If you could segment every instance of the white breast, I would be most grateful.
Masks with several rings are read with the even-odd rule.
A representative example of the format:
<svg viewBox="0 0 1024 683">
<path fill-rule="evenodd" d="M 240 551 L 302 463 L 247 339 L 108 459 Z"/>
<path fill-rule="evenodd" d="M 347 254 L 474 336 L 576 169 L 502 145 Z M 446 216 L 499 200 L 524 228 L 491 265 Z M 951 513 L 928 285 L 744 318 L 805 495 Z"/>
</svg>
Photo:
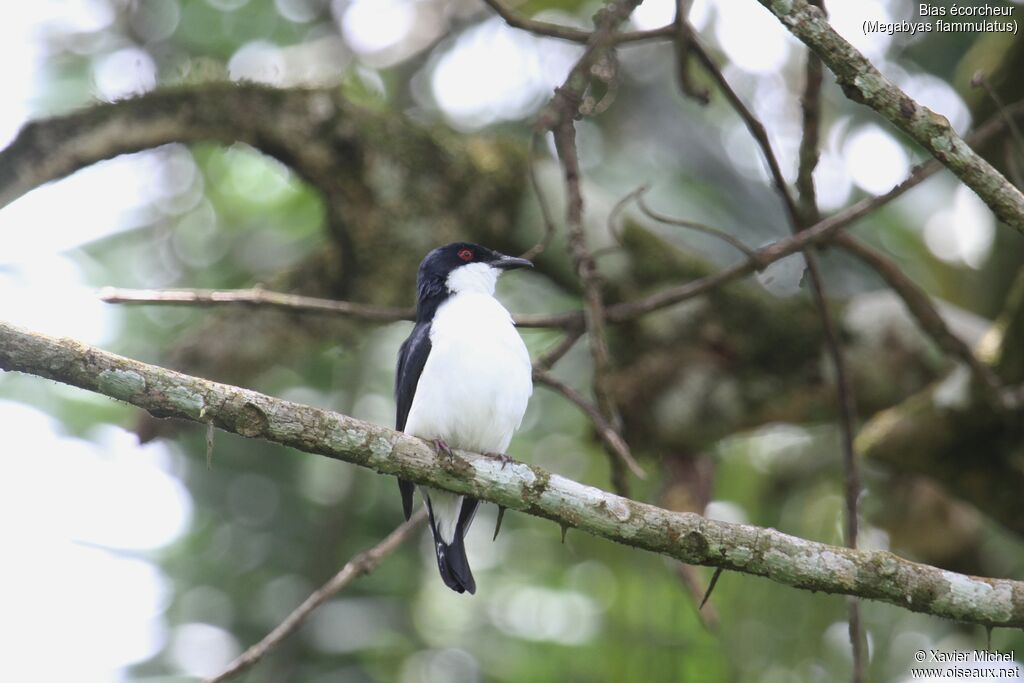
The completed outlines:
<svg viewBox="0 0 1024 683">
<path fill-rule="evenodd" d="M 509 313 L 496 299 L 482 292 L 466 291 L 453 295 L 437 309 L 430 333 L 432 348 L 420 377 L 406 425 L 405 432 L 427 439 L 444 439 L 451 447 L 482 452 L 504 453 L 523 417 L 532 391 L 531 364 L 525 345 L 513 324 Z"/>
</svg>

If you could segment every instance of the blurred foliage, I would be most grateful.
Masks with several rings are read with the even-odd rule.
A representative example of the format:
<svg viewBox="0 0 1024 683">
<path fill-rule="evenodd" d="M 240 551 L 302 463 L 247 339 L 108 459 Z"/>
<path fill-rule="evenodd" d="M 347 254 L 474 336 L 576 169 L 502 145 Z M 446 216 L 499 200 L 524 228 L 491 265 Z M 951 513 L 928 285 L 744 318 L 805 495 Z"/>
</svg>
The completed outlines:
<svg viewBox="0 0 1024 683">
<path fill-rule="evenodd" d="M 494 510 L 488 505 L 473 528 L 468 546 L 481 590 L 471 600 L 448 592 L 435 575 L 429 542 L 421 535 L 323 608 L 299 633 L 243 678 L 248 681 L 568 681 L 829 681 L 846 678 L 848 663 L 844 599 L 784 588 L 762 579 L 725 574 L 711 600 L 721 625 L 716 633 L 704 627 L 672 563 L 570 531 L 563 545 L 557 526 L 510 513 L 498 541 L 490 542 Z M 352 555 L 373 545 L 400 521 L 395 482 L 363 470 L 229 435 L 216 434 L 212 466 L 206 467 L 204 431 L 184 425 L 176 435 L 176 467 L 194 502 L 193 524 L 179 541 L 152 556 L 173 585 L 165 617 L 172 630 L 197 622 L 225 630 L 243 648 L 259 639 Z M 397 110 L 435 126 L 445 119 L 427 84 L 433 68 L 459 35 L 490 16 L 479 3 L 422 0 L 417 15 L 435 20 L 409 32 L 393 57 L 358 53 L 341 33 L 344 0 L 108 0 L 117 19 L 96 35 L 50 34 L 50 69 L 37 107 L 41 114 L 84 105 L 96 97 L 94 66 L 106 54 L 132 45 L 153 58 L 159 85 L 253 75 L 239 64 L 253 44 L 278 46 L 283 83 L 302 82 L 306 61 L 328 54 L 336 60 L 310 69 L 363 105 Z M 324 208 L 319 197 L 286 168 L 247 147 L 198 146 L 161 148 L 162 194 L 135 228 L 94 243 L 78 255 L 94 285 L 228 288 L 264 283 L 324 248 Z M 605 115 L 580 124 L 588 206 L 597 216 L 641 180 L 658 179 L 651 200 L 665 211 L 724 225 L 753 245 L 786 233 L 777 199 L 755 164 L 737 166 L 737 156 L 757 157 L 721 96 L 704 110 L 677 94 L 669 45 L 623 48 L 619 100 Z M 714 509 L 720 515 L 831 543 L 840 543 L 841 492 L 836 431 L 829 425 L 775 425 L 706 445 L 716 463 Z M 247 381 L 253 389 L 390 425 L 392 366 L 406 323 L 367 329 L 355 343 L 307 337 L 286 366 L 266 357 L 265 370 Z M 1002 299 L 981 294 L 1024 262 L 1021 252 L 997 254 L 998 266 L 973 269 L 935 259 L 924 242 L 915 207 L 948 193 L 948 185 L 891 206 L 866 220 L 859 234 L 893 254 L 929 291 L 990 317 Z M 540 387 L 510 455 L 607 488 L 607 464 L 578 411 Z M 986 636 L 977 630 L 870 603 L 863 609 L 872 649 L 871 680 L 896 680 L 905 675 L 911 653 L 923 646 L 981 648 Z M 206 309 L 140 307 L 122 310 L 115 350 L 142 360 L 163 362 L 214 313 Z M 71 434 L 87 436 L 93 425 L 112 421 L 134 429 L 136 413 L 107 401 L 17 378 L 5 381 L 2 393 L 53 411 Z M 933 36 L 891 49 L 889 60 L 952 82 L 961 55 L 975 55 L 988 42 L 965 35 Z M 967 565 L 975 572 L 1020 577 L 1024 571 L 1024 549 L 1019 540 L 984 522 Z M 513 310 L 562 309 L 576 302 L 573 294 L 532 276 L 501 284 Z M 878 280 L 842 257 L 827 261 L 836 289 L 846 296 L 878 288 Z M 826 131 L 871 118 L 829 86 L 825 97 Z M 131 671 L 135 680 L 185 680 L 169 648 Z M 584 26 L 598 5 L 574 0 L 530 0 L 516 7 L 527 15 L 547 10 L 574 14 Z M 719 263 L 734 258 L 727 246 L 667 229 L 664 239 Z M 868 520 L 884 518 L 884 498 L 901 483 L 885 472 L 868 473 Z M 800 60 L 792 57 L 782 77 L 763 77 L 791 103 L 799 96 Z M 577 347 L 557 369 L 578 387 L 586 384 L 586 353 Z M 766 97 L 756 76 L 730 68 L 741 97 Z M 525 141 L 533 112 L 495 126 L 503 135 Z M 1024 651 L 1024 635 L 997 632 L 992 647 Z M 550 332 L 523 332 L 534 354 L 557 341 Z M 662 487 L 656 476 L 632 492 L 637 499 L 657 501 Z M 282 328 L 304 323 L 280 313 L 253 313 Z M 866 524 L 865 545 L 886 545 L 887 531 Z M 544 176 L 547 195 L 557 196 L 557 173 Z M 531 208 L 524 208 L 520 223 L 535 226 Z M 1014 64 L 999 67 L 1020 74 L 1019 49 Z"/>
</svg>

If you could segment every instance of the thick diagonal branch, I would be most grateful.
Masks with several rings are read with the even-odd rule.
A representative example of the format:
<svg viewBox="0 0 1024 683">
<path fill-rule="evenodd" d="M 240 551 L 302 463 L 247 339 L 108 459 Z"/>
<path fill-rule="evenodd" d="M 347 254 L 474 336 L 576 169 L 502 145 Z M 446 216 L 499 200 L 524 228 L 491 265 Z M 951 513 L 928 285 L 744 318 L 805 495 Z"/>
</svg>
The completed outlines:
<svg viewBox="0 0 1024 683">
<path fill-rule="evenodd" d="M 327 456 L 420 483 L 470 495 L 637 548 L 663 554 L 688 563 L 719 567 L 757 576 L 802 589 L 851 595 L 888 602 L 915 611 L 982 625 L 1024 627 L 1024 582 L 972 577 L 911 562 L 884 551 L 858 551 L 797 538 L 774 530 L 710 520 L 693 513 L 673 512 L 617 496 L 520 462 L 504 466 L 494 458 L 460 451 L 451 458 L 439 457 L 428 443 L 395 431 L 332 412 L 277 399 L 248 390 L 204 380 L 111 354 L 69 339 L 58 339 L 0 323 L 0 369 L 23 372 L 62 382 L 121 400 L 160 416 L 210 423 L 224 430 Z"/>
</svg>

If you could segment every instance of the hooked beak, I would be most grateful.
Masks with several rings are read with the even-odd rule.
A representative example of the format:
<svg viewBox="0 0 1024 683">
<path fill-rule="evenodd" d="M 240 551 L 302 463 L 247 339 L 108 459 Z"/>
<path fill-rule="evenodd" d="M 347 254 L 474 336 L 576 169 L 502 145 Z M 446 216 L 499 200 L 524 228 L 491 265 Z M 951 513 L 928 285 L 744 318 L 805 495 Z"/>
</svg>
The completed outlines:
<svg viewBox="0 0 1024 683">
<path fill-rule="evenodd" d="M 498 260 L 491 262 L 490 266 L 503 270 L 509 270 L 521 268 L 533 268 L 532 262 L 523 258 L 502 255 Z"/>
</svg>

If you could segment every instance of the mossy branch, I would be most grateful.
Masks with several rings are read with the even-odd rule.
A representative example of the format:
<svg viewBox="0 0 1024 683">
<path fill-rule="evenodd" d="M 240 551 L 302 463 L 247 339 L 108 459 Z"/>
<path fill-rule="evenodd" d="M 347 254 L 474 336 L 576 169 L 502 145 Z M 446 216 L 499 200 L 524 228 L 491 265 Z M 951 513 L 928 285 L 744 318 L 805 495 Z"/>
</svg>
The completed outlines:
<svg viewBox="0 0 1024 683">
<path fill-rule="evenodd" d="M 712 566 L 763 577 L 801 589 L 851 595 L 888 602 L 915 611 L 988 626 L 1024 627 L 1024 582 L 967 576 L 911 562 L 884 551 L 859 551 L 801 539 L 770 529 L 710 520 L 693 513 L 673 512 L 623 498 L 520 462 L 504 466 L 495 458 L 459 451 L 452 458 L 440 457 L 425 441 L 343 415 L 266 396 L 256 392 L 193 377 L 111 354 L 69 339 L 58 339 L 0 322 L 0 369 L 38 375 L 121 400 L 161 417 L 175 417 L 214 425 L 224 430 L 326 456 L 420 483 L 473 496 L 630 546 L 663 554 L 687 563 Z"/>
</svg>

